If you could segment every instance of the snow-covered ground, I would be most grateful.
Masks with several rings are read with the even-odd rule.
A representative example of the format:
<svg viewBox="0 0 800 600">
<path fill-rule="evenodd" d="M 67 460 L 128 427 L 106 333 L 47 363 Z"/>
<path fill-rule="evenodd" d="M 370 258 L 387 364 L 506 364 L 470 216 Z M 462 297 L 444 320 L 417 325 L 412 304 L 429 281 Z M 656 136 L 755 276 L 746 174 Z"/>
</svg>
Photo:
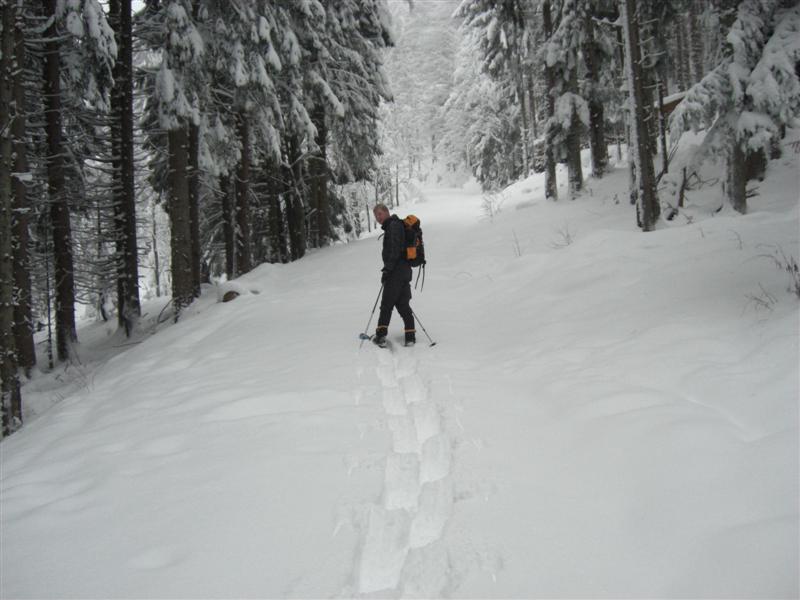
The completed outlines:
<svg viewBox="0 0 800 600">
<path fill-rule="evenodd" d="M 474 189 L 426 189 L 424 201 L 398 209 L 421 217 L 429 262 L 425 289 L 411 303 L 437 345 L 429 348 L 421 331 L 417 348 L 382 351 L 357 341 L 379 288 L 379 243 L 376 236 L 319 251 L 292 265 L 263 265 L 238 281 L 248 293 L 224 305 L 210 289 L 183 320 L 102 362 L 61 401 L 2 443 L 2 597 L 604 597 L 798 597 L 798 299 L 786 290 L 790 279 L 767 258 L 779 248 L 798 259 L 798 156 L 789 155 L 771 169 L 746 217 L 722 208 L 718 185 L 691 194 L 686 211 L 655 233 L 640 234 L 625 198 L 627 171 L 619 167 L 575 201 L 544 202 L 539 175 L 509 188 L 495 217 L 486 218 L 481 194 Z M 395 314 L 389 336 L 397 341 L 402 328 Z"/>
</svg>

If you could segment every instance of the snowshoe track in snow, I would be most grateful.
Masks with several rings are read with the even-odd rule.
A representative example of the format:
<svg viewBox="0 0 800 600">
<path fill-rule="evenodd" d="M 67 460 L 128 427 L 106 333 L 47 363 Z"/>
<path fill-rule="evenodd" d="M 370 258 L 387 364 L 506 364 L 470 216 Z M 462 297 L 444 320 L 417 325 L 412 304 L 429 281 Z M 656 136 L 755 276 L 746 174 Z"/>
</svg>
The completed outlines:
<svg viewBox="0 0 800 600">
<path fill-rule="evenodd" d="M 376 375 L 382 386 L 382 403 L 388 428 L 392 436 L 392 452 L 385 458 L 384 486 L 380 503 L 371 507 L 357 568 L 356 593 L 363 596 L 390 593 L 404 597 L 430 597 L 440 595 L 448 581 L 448 555 L 441 540 L 453 511 L 453 486 L 451 477 L 452 441 L 444 430 L 441 414 L 419 372 L 414 348 L 375 349 L 377 360 Z"/>
</svg>

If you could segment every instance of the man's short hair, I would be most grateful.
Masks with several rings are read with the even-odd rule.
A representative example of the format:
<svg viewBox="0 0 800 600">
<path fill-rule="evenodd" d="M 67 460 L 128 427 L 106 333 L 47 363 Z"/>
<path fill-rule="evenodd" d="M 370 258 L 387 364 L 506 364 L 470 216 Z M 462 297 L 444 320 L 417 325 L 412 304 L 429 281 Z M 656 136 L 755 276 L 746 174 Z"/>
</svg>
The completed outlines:
<svg viewBox="0 0 800 600">
<path fill-rule="evenodd" d="M 388 213 L 389 211 L 388 207 L 383 203 L 379 203 L 374 206 L 373 211 L 373 212 L 377 212 L 379 210 L 384 211 Z"/>
</svg>

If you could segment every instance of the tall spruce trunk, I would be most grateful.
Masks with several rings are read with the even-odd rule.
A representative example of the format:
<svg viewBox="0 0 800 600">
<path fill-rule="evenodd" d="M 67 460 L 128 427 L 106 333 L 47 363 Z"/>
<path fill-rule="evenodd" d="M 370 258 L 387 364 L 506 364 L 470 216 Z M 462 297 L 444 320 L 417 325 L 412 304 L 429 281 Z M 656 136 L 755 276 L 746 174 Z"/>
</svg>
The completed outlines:
<svg viewBox="0 0 800 600">
<path fill-rule="evenodd" d="M 608 152 L 606 140 L 603 102 L 598 98 L 599 76 L 599 64 L 597 47 L 594 37 L 594 24 L 593 17 L 587 13 L 586 22 L 587 39 L 584 49 L 584 55 L 588 78 L 590 82 L 590 90 L 588 102 L 589 114 L 589 137 L 592 161 L 592 175 L 596 178 L 601 178 L 605 172 L 608 162 Z"/>
<path fill-rule="evenodd" d="M 528 96 L 528 104 L 530 111 L 530 118 L 532 138 L 531 143 L 531 152 L 535 155 L 535 142 L 538 137 L 537 116 L 536 100 L 534 86 L 534 77 L 530 76 L 525 76 L 526 84 L 526 89 Z M 532 158 L 532 166 L 535 161 Z"/>
<path fill-rule="evenodd" d="M 691 50 L 693 45 L 693 41 L 691 37 L 691 23 L 687 15 L 681 15 L 677 21 L 678 25 L 683 31 L 684 44 L 679 54 L 679 60 L 680 60 L 687 84 L 687 90 L 693 83 L 692 71 Z"/>
<path fill-rule="evenodd" d="M 251 171 L 251 150 L 249 130 L 249 117 L 243 108 L 237 112 L 237 134 L 239 138 L 241 150 L 240 160 L 237 169 L 235 184 L 236 246 L 236 253 L 237 275 L 249 272 L 252 268 L 250 224 L 249 195 Z"/>
<path fill-rule="evenodd" d="M 556 175 L 556 165 L 552 139 L 552 132 L 548 130 L 546 133 L 545 150 L 545 195 L 546 199 L 558 200 L 558 193 Z M 547 66 L 545 61 L 545 78 L 547 85 L 547 112 L 548 118 L 553 119 L 555 112 L 555 100 L 551 92 L 555 87 L 555 78 L 552 67 Z M 550 0 L 545 0 L 542 5 L 543 23 L 546 38 L 551 38 L 553 31 L 553 26 L 551 14 L 551 4 Z"/>
<path fill-rule="evenodd" d="M 156 204 L 151 202 L 151 232 L 151 244 L 153 255 L 153 268 L 156 297 L 161 297 L 161 273 L 160 256 L 158 246 L 158 232 L 156 212 Z"/>
<path fill-rule="evenodd" d="M 191 243 L 191 254 L 192 284 L 194 297 L 200 297 L 201 291 L 201 254 L 200 231 L 199 186 L 199 127 L 193 123 L 188 123 L 188 164 L 189 208 Z"/>
<path fill-rule="evenodd" d="M 315 228 L 312 237 L 315 246 L 319 247 L 327 244 L 331 237 L 329 211 L 328 192 L 327 137 L 327 129 L 325 121 L 325 107 L 318 103 L 312 113 L 312 121 L 317 131 L 315 139 L 318 149 L 310 154 L 308 165 L 310 178 L 310 204 L 315 210 L 313 221 Z"/>
<path fill-rule="evenodd" d="M 14 115 L 13 99 L 14 79 L 14 27 L 16 19 L 16 7 L 8 0 L 0 2 L 0 21 L 2 28 L 0 35 L 0 50 L 2 54 L 0 61 L 0 129 L 3 133 L 0 143 L 0 410 L 2 414 L 2 437 L 7 436 L 15 425 L 13 414 L 17 406 L 21 417 L 21 401 L 17 368 L 17 351 L 14 339 L 14 264 L 11 240 L 11 217 L 13 209 L 13 195 L 11 183 L 13 164 L 13 143 L 9 132 Z"/>
<path fill-rule="evenodd" d="M 138 254 L 134 176 L 132 33 L 131 14 L 131 0 L 109 0 L 109 10 L 117 44 L 118 52 L 114 68 L 114 87 L 112 93 L 112 126 L 113 144 L 116 148 L 114 164 L 114 222 L 115 226 L 118 306 L 118 322 L 129 337 L 141 313 L 139 293 Z"/>
<path fill-rule="evenodd" d="M 570 194 L 573 199 L 583 188 L 583 176 L 581 160 L 581 123 L 577 113 L 574 108 L 566 141 L 567 153 L 567 162 Z M 568 90 L 574 94 L 578 94 L 577 73 L 577 69 L 573 69 L 570 74 L 570 78 L 568 86 Z"/>
<path fill-rule="evenodd" d="M 14 335 L 19 367 L 23 369 L 27 377 L 31 377 L 31 371 L 36 362 L 36 356 L 33 335 L 32 300 L 30 265 L 30 243 L 29 214 L 31 210 L 25 183 L 20 176 L 13 178 L 12 187 L 14 197 L 12 219 L 13 266 L 16 301 L 14 309 Z M 27 154 L 27 124 L 26 103 L 23 70 L 25 63 L 24 31 L 21 11 L 16 11 L 13 85 L 14 105 L 15 109 L 12 127 L 14 162 L 13 169 L 16 174 L 28 173 L 29 169 Z"/>
<path fill-rule="evenodd" d="M 56 24 L 56 12 L 58 0 L 43 0 L 44 12 L 50 23 L 44 33 L 44 76 L 43 81 L 45 128 L 47 140 L 47 152 L 48 190 L 53 244 L 56 317 L 56 341 L 58 360 L 69 360 L 70 347 L 77 339 L 74 311 L 75 293 L 72 236 L 69 206 L 65 188 L 64 161 L 64 151 L 62 137 L 62 110 L 60 76 L 60 42 Z"/>
<path fill-rule="evenodd" d="M 675 44 L 676 54 L 672 59 L 676 68 L 677 82 L 681 91 L 686 91 L 690 86 L 690 73 L 686 72 L 682 58 L 682 54 L 687 43 L 685 27 L 680 18 L 677 18 L 675 22 Z"/>
<path fill-rule="evenodd" d="M 221 174 L 219 180 L 222 210 L 222 222 L 225 253 L 226 275 L 229 280 L 236 277 L 236 258 L 235 247 L 236 243 L 235 234 L 235 228 L 233 191 L 230 184 L 232 176 L 228 174 Z"/>
<path fill-rule="evenodd" d="M 691 53 L 692 77 L 693 83 L 699 82 L 705 74 L 704 67 L 705 58 L 704 55 L 704 38 L 700 12 L 702 11 L 701 0 L 689 0 L 689 22 Z"/>
<path fill-rule="evenodd" d="M 528 121 L 529 115 L 526 103 L 526 96 L 524 78 L 520 70 L 518 69 L 519 72 L 517 84 L 517 94 L 520 105 L 520 112 L 522 124 L 520 139 L 520 144 L 522 152 L 522 173 L 523 177 L 527 177 L 531 172 L 529 156 L 529 125 Z"/>
<path fill-rule="evenodd" d="M 172 297 L 177 321 L 183 308 L 189 305 L 194 298 L 192 278 L 191 255 L 191 241 L 188 172 L 188 151 L 187 128 L 183 125 L 168 131 L 170 197 L 169 212 L 171 227 L 171 251 Z"/>
<path fill-rule="evenodd" d="M 643 106 L 645 110 L 645 123 L 647 127 L 648 142 L 648 146 L 654 158 L 657 155 L 659 131 L 658 126 L 658 118 L 656 86 L 654 79 L 652 70 L 644 67 L 645 61 L 643 52 L 640 70 L 642 78 Z M 640 44 L 641 42 L 641 33 L 640 35 Z"/>
<path fill-rule="evenodd" d="M 660 150 L 662 155 L 662 175 L 668 173 L 669 163 L 669 157 L 667 145 L 667 129 L 666 118 L 664 114 L 664 77 L 659 73 L 657 82 L 658 104 L 657 112 L 658 116 Z"/>
<path fill-rule="evenodd" d="M 14 331 L 14 285 L 12 247 L 12 213 L 13 195 L 11 182 L 13 163 L 12 153 L 13 147 L 11 135 L 7 135 L 14 117 L 13 97 L 15 25 L 15 6 L 7 0 L 0 3 L 0 21 L 2 25 L 0 36 L 0 49 L 2 53 L 0 64 L 0 131 L 4 132 L 0 142 L 0 409 L 2 413 L 2 437 L 8 435 L 16 425 L 13 416 L 16 406 L 21 417 L 21 402 Z"/>
<path fill-rule="evenodd" d="M 746 189 L 746 184 L 748 179 L 746 165 L 746 154 L 742 149 L 740 143 L 733 134 L 727 158 L 726 173 L 727 177 L 726 194 L 731 206 L 741 214 L 747 214 Z"/>
<path fill-rule="evenodd" d="M 288 252 L 284 227 L 284 218 L 281 199 L 282 189 L 280 167 L 274 160 L 266 159 L 265 165 L 268 205 L 268 232 L 271 257 L 276 262 L 285 263 L 288 259 Z"/>
<path fill-rule="evenodd" d="M 631 123 L 630 132 L 630 151 L 633 156 L 635 168 L 635 180 L 639 193 L 637 199 L 637 222 L 644 231 L 653 231 L 659 217 L 660 209 L 657 196 L 650 144 L 652 138 L 648 128 L 646 108 L 647 97 L 644 90 L 644 79 L 642 69 L 642 60 L 639 23 L 635 0 L 620 0 L 621 14 L 624 30 L 625 52 L 626 58 L 625 65 L 628 79 L 629 99 L 629 111 Z"/>
<path fill-rule="evenodd" d="M 285 195 L 288 213 L 287 217 L 289 233 L 291 260 L 297 260 L 303 257 L 306 251 L 305 210 L 301 193 L 302 177 L 302 162 L 298 144 L 293 138 L 288 141 L 288 158 L 289 164 L 286 168 L 284 179 L 287 183 Z"/>
</svg>

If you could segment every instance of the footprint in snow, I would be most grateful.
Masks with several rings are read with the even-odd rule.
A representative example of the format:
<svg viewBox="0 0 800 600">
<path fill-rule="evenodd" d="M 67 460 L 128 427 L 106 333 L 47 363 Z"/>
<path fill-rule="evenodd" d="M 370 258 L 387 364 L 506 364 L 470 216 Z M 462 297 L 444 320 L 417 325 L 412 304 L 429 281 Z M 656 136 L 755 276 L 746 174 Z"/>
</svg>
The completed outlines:
<svg viewBox="0 0 800 600">
<path fill-rule="evenodd" d="M 412 510 L 416 509 L 420 490 L 420 466 L 418 456 L 414 454 L 392 454 L 387 457 L 385 470 L 384 487 L 384 504 L 387 509 L 403 509 Z"/>
<path fill-rule="evenodd" d="M 409 545 L 413 548 L 418 548 L 432 543 L 441 538 L 446 524 L 452 514 L 453 506 L 452 484 L 447 478 L 438 481 L 425 484 L 421 491 L 418 510 L 412 521 L 409 537 Z"/>
<path fill-rule="evenodd" d="M 425 385 L 421 378 L 418 374 L 412 374 L 401 379 L 400 384 L 407 402 L 411 404 L 423 402 L 427 399 L 427 390 Z"/>
<path fill-rule="evenodd" d="M 439 598 L 444 596 L 451 577 L 450 558 L 443 543 L 434 543 L 423 547 L 411 549 L 408 554 L 401 578 L 402 583 L 401 598 Z"/>
<path fill-rule="evenodd" d="M 385 412 L 389 415 L 404 415 L 408 412 L 406 404 L 402 394 L 399 388 L 394 387 L 392 388 L 384 388 L 383 393 L 383 404 Z"/>
<path fill-rule="evenodd" d="M 417 360 L 412 356 L 405 354 L 399 358 L 396 370 L 399 378 L 409 377 L 417 372 Z"/>
<path fill-rule="evenodd" d="M 449 474 L 451 465 L 451 449 L 449 441 L 446 435 L 442 434 L 437 434 L 426 441 L 423 446 L 420 464 L 420 479 L 421 483 L 426 483 L 436 481 L 445 477 Z"/>
<path fill-rule="evenodd" d="M 424 402 L 411 405 L 411 409 L 419 443 L 423 444 L 430 438 L 441 432 L 441 418 L 435 405 L 431 402 Z"/>
<path fill-rule="evenodd" d="M 365 540 L 361 555 L 358 580 L 360 593 L 365 594 L 397 588 L 408 550 L 409 513 L 405 510 L 389 510 L 375 506 L 370 509 L 369 521 Z"/>
<path fill-rule="evenodd" d="M 417 430 L 411 415 L 389 415 L 387 419 L 387 424 L 392 432 L 393 446 L 394 453 L 419 453 L 421 449 L 417 434 Z"/>
<path fill-rule="evenodd" d="M 381 364 L 376 369 L 377 376 L 381 383 L 385 387 L 397 387 L 398 383 L 393 364 Z"/>
</svg>

